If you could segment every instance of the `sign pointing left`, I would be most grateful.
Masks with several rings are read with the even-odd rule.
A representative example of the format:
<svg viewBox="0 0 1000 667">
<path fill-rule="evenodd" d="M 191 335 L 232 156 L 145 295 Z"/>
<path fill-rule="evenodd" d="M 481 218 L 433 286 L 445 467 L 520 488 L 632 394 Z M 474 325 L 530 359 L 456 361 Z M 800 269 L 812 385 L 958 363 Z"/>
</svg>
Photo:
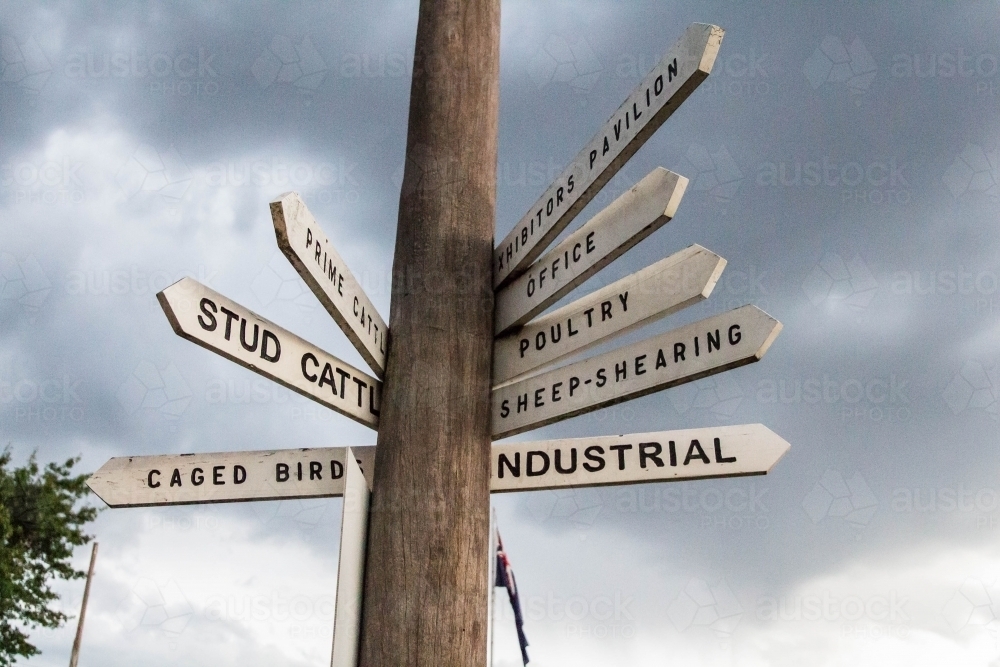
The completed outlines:
<svg viewBox="0 0 1000 667">
<path fill-rule="evenodd" d="M 373 429 L 378 428 L 381 382 L 190 278 L 184 278 L 156 295 L 176 334 L 193 342 Z"/>
<path fill-rule="evenodd" d="M 293 266 L 369 365 L 380 378 L 384 377 L 388 327 L 343 260 L 297 193 L 289 191 L 270 204 L 278 245 Z"/>
<path fill-rule="evenodd" d="M 370 483 L 373 469 L 375 450 L 374 446 L 348 448 L 342 447 L 166 455 L 113 457 L 87 480 L 88 487 L 111 507 L 137 507 L 342 496 L 345 492 L 345 475 L 348 451 L 352 453 Z"/>
</svg>

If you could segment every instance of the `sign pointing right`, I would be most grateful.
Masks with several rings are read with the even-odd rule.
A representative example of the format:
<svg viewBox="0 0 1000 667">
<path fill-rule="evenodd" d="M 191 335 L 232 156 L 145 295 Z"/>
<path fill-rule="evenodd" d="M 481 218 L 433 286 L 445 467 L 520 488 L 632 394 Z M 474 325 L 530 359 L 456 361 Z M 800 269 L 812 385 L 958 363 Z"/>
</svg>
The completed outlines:
<svg viewBox="0 0 1000 667">
<path fill-rule="evenodd" d="M 494 288 L 498 288 L 525 270 L 647 140 L 711 72 L 725 31 L 719 26 L 695 23 L 691 25 L 618 109 L 494 250 Z"/>
<path fill-rule="evenodd" d="M 573 232 L 528 268 L 526 272 L 495 293 L 495 334 L 502 334 L 526 322 L 671 220 L 675 214 L 688 183 L 687 178 L 658 167 L 581 227 Z"/>
<path fill-rule="evenodd" d="M 599 486 L 742 476 L 766 474 L 790 448 L 790 444 L 761 424 L 751 424 L 635 434 L 516 443 L 493 446 L 492 493 L 575 487 Z"/>
<path fill-rule="evenodd" d="M 632 399 L 757 361 L 764 355 L 782 328 L 781 323 L 756 307 L 748 305 L 728 312 L 713 316 L 642 341 L 494 389 L 492 393 L 492 430 L 494 439 L 499 439 L 569 418 L 573 416 Z"/>
<path fill-rule="evenodd" d="M 531 321 L 521 328 L 494 341 L 494 359 L 493 384 L 497 385 L 522 376 L 532 371 L 682 309 L 708 297 L 713 290 L 726 264 L 726 260 L 699 245 L 695 244 L 552 312 Z"/>
</svg>

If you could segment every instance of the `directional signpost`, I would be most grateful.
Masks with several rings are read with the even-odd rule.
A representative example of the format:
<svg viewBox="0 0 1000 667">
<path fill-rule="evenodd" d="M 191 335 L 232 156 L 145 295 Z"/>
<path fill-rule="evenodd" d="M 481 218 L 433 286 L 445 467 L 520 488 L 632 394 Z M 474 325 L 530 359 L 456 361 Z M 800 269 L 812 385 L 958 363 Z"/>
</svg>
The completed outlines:
<svg viewBox="0 0 1000 667">
<path fill-rule="evenodd" d="M 253 371 L 373 429 L 378 427 L 381 385 L 379 381 L 190 278 L 184 278 L 156 295 L 175 332 L 182 337 L 219 354 Z"/>
<path fill-rule="evenodd" d="M 374 447 L 324 448 L 116 457 L 111 459 L 89 478 L 88 485 L 109 507 L 134 507 L 293 499 L 343 496 L 349 451 L 353 451 L 357 463 L 370 480 L 374 462 Z"/>
<path fill-rule="evenodd" d="M 365 556 L 370 499 L 370 484 L 352 453 L 353 449 L 348 447 L 345 471 L 344 502 L 339 554 L 334 630 L 331 667 L 354 667 L 357 660 L 361 623 Z"/>
<path fill-rule="evenodd" d="M 527 269 L 525 273 L 496 292 L 495 329 L 499 335 L 527 321 L 576 287 L 650 234 L 669 222 L 675 213 L 689 180 L 661 168 L 657 168 L 595 217 L 570 235 Z"/>
<path fill-rule="evenodd" d="M 297 193 L 289 191 L 270 204 L 278 245 L 293 266 L 366 361 L 380 378 L 384 376 L 386 348 L 388 333 L 387 325 Z"/>
<path fill-rule="evenodd" d="M 767 474 L 791 446 L 760 423 L 621 435 L 520 442 L 493 446 L 491 454 L 491 493 L 562 488 L 572 488 L 729 477 Z M 87 481 L 91 489 L 111 507 L 163 506 L 198 503 L 277 500 L 295 498 L 345 497 L 345 506 L 355 513 L 367 503 L 359 479 L 365 482 L 364 489 L 369 489 L 376 447 L 363 446 L 228 453 L 175 455 L 113 458 Z M 158 487 L 159 471 L 221 467 L 246 466 L 260 477 L 239 493 L 226 493 L 221 487 L 215 495 L 198 495 Z M 308 479 L 310 466 L 332 460 L 338 477 L 315 483 Z M 302 466 L 303 480 L 296 481 L 297 464 Z"/>
<path fill-rule="evenodd" d="M 622 334 L 687 307 L 709 296 L 725 266 L 726 260 L 698 245 L 692 246 L 535 320 L 510 334 L 499 338 L 494 342 L 493 381 L 498 385 Z"/>
<path fill-rule="evenodd" d="M 758 361 L 766 352 L 781 329 L 782 324 L 755 307 L 745 306 L 594 357 L 497 388 L 493 393 L 493 436 L 498 439 L 556 422 L 577 415 Z"/>
<path fill-rule="evenodd" d="M 492 259 L 483 254 L 495 199 L 495 156 L 499 5 L 495 0 L 470 2 L 463 13 L 449 10 L 451 0 L 421 0 L 416 61 L 445 58 L 450 67 L 415 67 L 394 273 L 392 342 L 387 325 L 297 193 L 285 193 L 269 204 L 279 247 L 375 373 L 374 378 L 187 277 L 156 295 L 175 333 L 379 432 L 378 457 L 374 446 L 115 457 L 94 473 L 87 484 L 112 508 L 344 496 L 332 667 L 475 665 L 486 655 L 481 548 L 487 549 L 488 493 L 689 480 L 767 474 L 790 446 L 761 424 L 500 444 L 496 440 L 758 361 L 781 331 L 781 323 L 750 304 L 579 361 L 571 357 L 709 297 L 727 261 L 696 244 L 546 314 L 557 301 L 675 216 L 688 179 L 659 167 L 546 253 L 547 248 L 609 180 L 711 72 L 724 33 L 718 26 L 693 24 L 493 251 Z M 489 286 L 495 290 L 495 308 L 490 319 Z"/>
<path fill-rule="evenodd" d="M 711 72 L 724 34 L 718 26 L 693 23 L 591 140 L 494 250 L 494 285 L 498 287 L 525 270 L 601 189 Z"/>
</svg>

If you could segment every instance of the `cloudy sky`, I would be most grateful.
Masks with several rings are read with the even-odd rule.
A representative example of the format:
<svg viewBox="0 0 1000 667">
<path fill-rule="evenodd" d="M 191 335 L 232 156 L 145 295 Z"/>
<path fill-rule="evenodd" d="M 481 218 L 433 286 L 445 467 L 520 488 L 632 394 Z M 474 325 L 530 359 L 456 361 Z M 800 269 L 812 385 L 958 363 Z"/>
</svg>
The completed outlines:
<svg viewBox="0 0 1000 667">
<path fill-rule="evenodd" d="M 503 4 L 497 237 L 502 238 L 691 22 L 716 23 L 728 31 L 712 74 L 577 220 L 579 224 L 659 165 L 691 179 L 675 219 L 579 289 L 580 295 L 697 242 L 728 259 L 728 266 L 710 300 L 624 338 L 629 341 L 752 302 L 783 322 L 784 331 L 760 363 L 525 434 L 522 438 L 569 437 L 762 422 L 791 443 L 791 451 L 767 477 L 507 495 L 493 501 L 521 590 L 534 665 L 1000 665 L 1000 353 L 1000 131 L 1000 23 L 994 2 L 939 3 L 521 2 Z M 298 190 L 386 318 L 417 4 L 304 1 L 277 5 L 171 2 L 31 5 L 3 0 L 0 4 L 0 434 L 21 462 L 35 449 L 43 462 L 81 455 L 83 470 L 94 470 L 113 455 L 374 444 L 375 433 L 173 335 L 153 294 L 189 275 L 361 368 L 364 363 L 277 249 L 267 203 L 285 190 Z M 329 662 L 341 501 L 324 500 L 104 511 L 92 529 L 101 545 L 80 665 L 319 666 Z M 37 667 L 67 663 L 73 624 L 33 635 L 44 654 L 25 663 Z M 508 612 L 497 620 L 496 666 L 516 665 L 519 651 Z M 59 585 L 66 611 L 78 610 L 83 584 Z"/>
</svg>

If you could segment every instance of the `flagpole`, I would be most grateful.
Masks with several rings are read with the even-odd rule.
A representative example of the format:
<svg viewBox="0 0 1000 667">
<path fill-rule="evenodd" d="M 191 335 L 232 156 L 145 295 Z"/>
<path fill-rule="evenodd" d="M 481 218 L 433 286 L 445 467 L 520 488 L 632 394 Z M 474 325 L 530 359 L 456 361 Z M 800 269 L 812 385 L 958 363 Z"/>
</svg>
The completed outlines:
<svg viewBox="0 0 1000 667">
<path fill-rule="evenodd" d="M 77 629 L 71 653 L 70 663 L 70 667 L 76 667 L 77 665 L 82 638 L 85 616 L 95 565 L 98 547 L 98 542 L 93 542 L 92 551 L 88 571 Z"/>
<path fill-rule="evenodd" d="M 490 626 L 490 649 L 488 666 L 493 667 L 493 661 L 495 637 L 495 619 L 496 615 L 495 608 L 496 573 L 495 571 L 497 558 L 496 553 L 496 535 L 497 531 L 496 512 L 495 507 L 491 514 L 491 536 L 490 540 L 491 548 L 491 556 L 489 572 L 491 573 L 490 582 L 489 608 Z"/>
</svg>

